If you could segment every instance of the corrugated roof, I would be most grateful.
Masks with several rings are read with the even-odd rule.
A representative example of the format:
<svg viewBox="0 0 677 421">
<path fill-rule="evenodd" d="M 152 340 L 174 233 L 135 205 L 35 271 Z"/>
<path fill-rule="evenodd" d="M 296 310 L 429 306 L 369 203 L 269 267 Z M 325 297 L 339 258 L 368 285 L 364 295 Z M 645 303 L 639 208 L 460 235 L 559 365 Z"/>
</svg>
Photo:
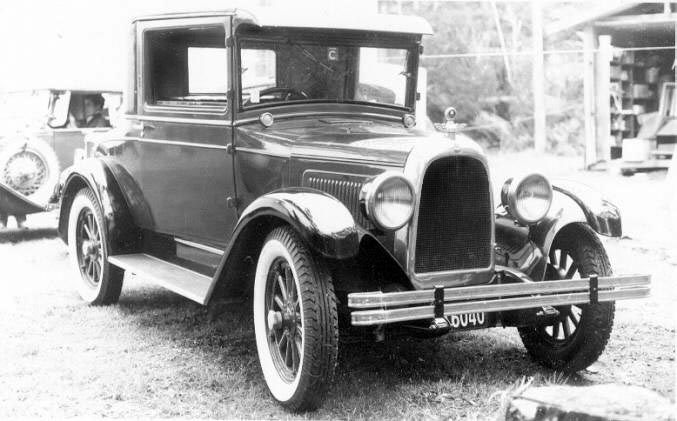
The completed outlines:
<svg viewBox="0 0 677 421">
<path fill-rule="evenodd" d="M 593 9 L 573 15 L 567 16 L 548 25 L 544 28 L 545 36 L 554 35 L 562 31 L 574 29 L 587 23 L 590 22 L 602 19 L 624 12 L 637 6 L 640 3 L 623 3 L 621 4 L 603 4 Z"/>
</svg>

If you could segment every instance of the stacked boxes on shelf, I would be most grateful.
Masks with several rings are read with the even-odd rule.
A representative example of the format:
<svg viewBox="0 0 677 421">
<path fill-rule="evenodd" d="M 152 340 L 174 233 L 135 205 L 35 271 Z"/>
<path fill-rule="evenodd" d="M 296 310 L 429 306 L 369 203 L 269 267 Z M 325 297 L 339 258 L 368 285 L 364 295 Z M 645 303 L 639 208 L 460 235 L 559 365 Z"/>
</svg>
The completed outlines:
<svg viewBox="0 0 677 421">
<path fill-rule="evenodd" d="M 658 89 L 660 70 L 659 66 L 660 58 L 655 56 L 649 51 L 627 51 L 615 50 L 610 69 L 611 83 L 610 87 L 611 137 L 612 158 L 620 157 L 624 139 L 631 139 L 636 137 L 639 130 L 637 116 L 650 112 L 656 111 L 658 106 Z"/>
</svg>

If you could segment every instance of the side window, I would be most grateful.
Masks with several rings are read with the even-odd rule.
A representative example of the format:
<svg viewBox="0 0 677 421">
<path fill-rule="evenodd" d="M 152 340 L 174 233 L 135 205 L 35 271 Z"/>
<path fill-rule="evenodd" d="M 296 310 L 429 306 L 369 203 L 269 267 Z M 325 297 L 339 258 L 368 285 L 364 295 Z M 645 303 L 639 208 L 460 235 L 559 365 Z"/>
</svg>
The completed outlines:
<svg viewBox="0 0 677 421">
<path fill-rule="evenodd" d="M 212 27 L 188 27 L 145 31 L 145 99 L 147 104 L 168 107 L 194 107 L 209 111 L 219 111 L 225 109 L 227 102 L 227 83 L 228 79 L 227 52 L 225 45 L 225 32 L 222 26 Z"/>
<path fill-rule="evenodd" d="M 243 100 L 245 103 L 256 104 L 261 102 L 261 93 L 265 94 L 266 90 L 277 86 L 276 74 L 277 58 L 275 51 L 268 49 L 255 49 L 241 49 L 241 79 L 243 95 Z"/>
<path fill-rule="evenodd" d="M 188 47 L 188 95 L 225 95 L 227 88 L 227 81 L 223 69 L 227 69 L 227 54 L 225 48 L 195 47 Z"/>
</svg>

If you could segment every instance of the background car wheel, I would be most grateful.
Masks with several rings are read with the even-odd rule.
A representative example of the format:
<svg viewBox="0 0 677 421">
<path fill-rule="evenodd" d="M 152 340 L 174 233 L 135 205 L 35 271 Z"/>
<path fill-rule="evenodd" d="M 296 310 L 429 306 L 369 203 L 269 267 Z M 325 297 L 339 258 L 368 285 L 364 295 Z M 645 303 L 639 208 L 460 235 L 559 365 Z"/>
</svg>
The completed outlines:
<svg viewBox="0 0 677 421">
<path fill-rule="evenodd" d="M 295 411 L 315 409 L 322 401 L 332 380 L 337 359 L 338 345 L 338 322 L 336 300 L 331 279 L 321 258 L 313 255 L 290 227 L 282 227 L 274 230 L 268 235 L 259 257 L 256 270 L 254 290 L 254 319 L 256 340 L 259 358 L 266 383 L 273 396 L 288 409 Z"/>
<path fill-rule="evenodd" d="M 109 264 L 107 260 L 109 251 L 106 232 L 104 228 L 102 212 L 96 198 L 90 189 L 84 188 L 77 193 L 70 208 L 68 226 L 68 247 L 71 260 L 79 276 L 77 287 L 79 293 L 84 300 L 94 305 L 103 305 L 118 302 L 123 282 L 124 270 Z"/>
<path fill-rule="evenodd" d="M 60 169 L 58 158 L 50 145 L 40 139 L 23 138 L 12 140 L 0 148 L 0 181 L 20 193 L 30 198 L 41 205 L 47 203 L 59 179 Z"/>
<path fill-rule="evenodd" d="M 575 372 L 584 369 L 596 361 L 603 351 L 609 339 L 612 330 L 615 308 L 614 302 L 556 307 L 560 314 L 558 319 L 551 325 L 535 327 L 524 327 L 517 329 L 528 352 L 533 359 L 546 367 L 567 372 Z M 605 249 L 595 234 L 584 225 L 575 225 L 556 236 L 551 248 L 546 274 L 548 280 L 584 278 L 594 274 L 601 276 L 610 276 L 612 272 Z"/>
</svg>

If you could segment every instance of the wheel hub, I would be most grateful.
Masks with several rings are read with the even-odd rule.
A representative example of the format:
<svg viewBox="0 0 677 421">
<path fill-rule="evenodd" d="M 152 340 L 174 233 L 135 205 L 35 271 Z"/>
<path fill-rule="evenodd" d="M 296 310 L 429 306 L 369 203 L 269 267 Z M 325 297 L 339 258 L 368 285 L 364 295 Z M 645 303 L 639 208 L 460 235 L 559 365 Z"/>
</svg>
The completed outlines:
<svg viewBox="0 0 677 421">
<path fill-rule="evenodd" d="M 269 310 L 267 317 L 267 321 L 269 329 L 274 330 L 284 329 L 285 331 L 294 332 L 296 328 L 297 316 L 296 312 L 293 307 L 290 303 L 286 303 L 284 307 L 283 311 L 279 311 Z"/>
<path fill-rule="evenodd" d="M 25 151 L 16 155 L 6 164 L 4 176 L 6 183 L 16 190 L 25 195 L 29 195 L 35 192 L 41 185 L 44 181 L 46 173 L 46 167 L 40 158 L 32 153 Z"/>
<path fill-rule="evenodd" d="M 83 256 L 88 256 L 94 258 L 98 257 L 99 247 L 98 243 L 94 241 L 88 240 L 84 240 L 82 243 L 82 252 Z"/>
<path fill-rule="evenodd" d="M 8 170 L 9 175 L 12 180 L 18 183 L 25 181 L 36 176 L 37 172 L 36 164 L 29 159 L 25 157 L 21 157 L 14 160 L 9 167 Z"/>
<path fill-rule="evenodd" d="M 277 330 L 282 326 L 283 320 L 282 313 L 277 311 L 270 310 L 268 313 L 267 318 L 267 322 L 270 330 Z"/>
</svg>

